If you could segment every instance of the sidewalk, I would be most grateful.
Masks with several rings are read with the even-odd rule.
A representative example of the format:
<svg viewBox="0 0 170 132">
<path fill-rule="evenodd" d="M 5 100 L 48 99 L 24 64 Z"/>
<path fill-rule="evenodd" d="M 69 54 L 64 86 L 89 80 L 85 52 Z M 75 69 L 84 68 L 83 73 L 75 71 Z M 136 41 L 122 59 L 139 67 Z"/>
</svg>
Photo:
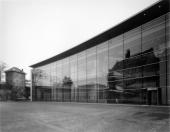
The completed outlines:
<svg viewBox="0 0 170 132">
<path fill-rule="evenodd" d="M 85 103 L 75 103 L 71 102 L 71 103 L 66 102 L 62 103 L 52 102 L 0 102 L 0 127 L 2 132 L 170 132 L 170 106 L 147 106 L 135 105 L 113 104 L 107 104 Z"/>
</svg>

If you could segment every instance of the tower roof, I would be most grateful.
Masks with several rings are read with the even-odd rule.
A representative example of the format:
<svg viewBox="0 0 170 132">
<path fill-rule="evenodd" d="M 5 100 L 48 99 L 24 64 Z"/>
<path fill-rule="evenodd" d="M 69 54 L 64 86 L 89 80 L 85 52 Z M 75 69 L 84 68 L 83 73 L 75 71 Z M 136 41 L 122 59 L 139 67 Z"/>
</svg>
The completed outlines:
<svg viewBox="0 0 170 132">
<path fill-rule="evenodd" d="M 9 72 L 16 72 L 24 74 L 26 73 L 22 70 L 16 67 L 13 67 L 5 71 L 6 73 Z"/>
</svg>

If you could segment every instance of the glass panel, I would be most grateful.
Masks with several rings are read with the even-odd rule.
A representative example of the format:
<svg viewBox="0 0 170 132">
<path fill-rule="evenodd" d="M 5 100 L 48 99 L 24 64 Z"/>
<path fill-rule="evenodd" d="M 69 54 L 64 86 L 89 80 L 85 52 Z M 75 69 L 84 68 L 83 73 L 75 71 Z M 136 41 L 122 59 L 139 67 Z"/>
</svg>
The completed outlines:
<svg viewBox="0 0 170 132">
<path fill-rule="evenodd" d="M 133 57 L 139 55 L 140 55 L 141 51 L 141 27 L 139 27 L 137 28 L 132 30 L 124 34 L 124 57 L 127 58 Z"/>
<path fill-rule="evenodd" d="M 136 104 L 137 103 L 139 104 L 141 101 L 141 97 L 139 96 L 141 96 L 142 80 L 141 78 L 136 78 L 134 79 L 128 79 L 124 80 L 124 90 L 122 95 L 122 99 L 123 103 L 132 103 Z"/>
<path fill-rule="evenodd" d="M 166 16 L 166 37 L 167 51 L 167 57 L 168 61 L 167 68 L 167 73 L 170 74 L 170 13 L 167 13 Z"/>
<path fill-rule="evenodd" d="M 137 78 L 142 77 L 142 67 L 136 67 L 134 68 L 128 68 L 124 70 L 123 69 L 123 74 L 124 78 Z"/>
<path fill-rule="evenodd" d="M 87 96 L 85 90 L 86 92 L 86 51 L 84 51 L 78 54 L 78 101 L 82 102 L 86 102 Z"/>
<path fill-rule="evenodd" d="M 97 80 L 97 88 L 98 102 L 102 102 L 102 103 L 106 102 L 106 98 L 107 88 L 107 83 L 106 78 L 108 77 L 98 77 Z"/>
<path fill-rule="evenodd" d="M 159 87 L 159 76 L 151 76 L 143 78 L 143 87 L 147 89 L 147 88 L 152 87 Z"/>
<path fill-rule="evenodd" d="M 62 82 L 62 61 L 60 60 L 61 61 L 57 61 L 57 101 L 62 101 L 63 95 Z"/>
<path fill-rule="evenodd" d="M 63 101 L 70 101 L 71 99 L 71 90 L 72 80 L 70 78 L 70 71 L 69 58 L 67 58 L 62 61 L 63 62 L 62 67 L 62 73 L 63 77 L 62 80 L 63 94 Z"/>
<path fill-rule="evenodd" d="M 123 65 L 123 35 L 121 35 L 109 40 L 109 65 L 108 82 L 107 97 L 107 102 L 110 103 L 120 102 L 121 98 L 121 95 L 123 87 L 123 82 L 122 80 L 118 81 L 115 81 L 123 78 L 123 71 L 122 73 Z"/>
<path fill-rule="evenodd" d="M 86 81 L 82 80 L 79 80 L 78 83 L 78 101 L 81 102 L 87 102 L 87 92 L 86 85 Z"/>
<path fill-rule="evenodd" d="M 138 67 L 141 66 L 143 63 L 142 63 L 142 58 L 141 55 L 138 55 L 138 56 L 132 57 L 132 58 L 126 59 L 124 60 L 124 69 L 127 69 L 128 68 Z M 122 61 L 121 63 L 123 63 Z M 121 64 L 122 66 L 123 64 Z M 120 65 L 120 64 L 119 65 Z"/>
<path fill-rule="evenodd" d="M 103 43 L 97 46 L 97 90 L 98 102 L 103 102 L 107 101 L 105 99 L 107 86 L 107 82 L 108 68 L 108 42 L 104 42 L 106 43 Z"/>
<path fill-rule="evenodd" d="M 168 79 L 167 88 L 167 92 L 168 98 L 167 96 L 168 100 L 168 104 L 170 104 L 170 74 L 168 74 L 168 76 L 167 81 Z"/>
<path fill-rule="evenodd" d="M 78 96 L 77 92 L 78 94 L 77 87 L 77 55 L 73 55 L 75 56 L 71 56 L 70 59 L 70 77 L 72 82 L 71 95 L 71 100 L 73 101 L 77 101 L 78 100 Z"/>
<path fill-rule="evenodd" d="M 107 98 L 107 103 L 121 103 L 122 101 L 122 94 L 124 90 L 123 81 L 124 80 L 116 81 L 109 80 L 108 83 L 109 89 L 107 89 L 107 96 L 106 94 Z"/>
<path fill-rule="evenodd" d="M 164 53 L 165 49 L 165 16 L 162 16 L 152 21 L 147 23 L 142 26 L 142 52 L 156 52 L 156 50 L 159 54 Z"/>
<path fill-rule="evenodd" d="M 170 74 L 170 49 L 168 49 L 167 56 L 167 73 Z"/>
<path fill-rule="evenodd" d="M 164 62 L 154 63 L 143 66 L 143 76 L 157 76 L 161 75 L 166 74 L 166 61 Z"/>
<path fill-rule="evenodd" d="M 123 59 L 123 35 L 121 35 L 119 36 L 114 38 L 108 41 L 109 43 L 109 68 L 110 70 L 115 69 L 119 70 L 123 68 L 123 63 L 121 63 Z M 119 63 L 120 65 L 117 64 Z"/>
<path fill-rule="evenodd" d="M 96 77 L 96 69 L 97 71 L 96 66 L 96 47 L 94 47 L 89 49 L 88 49 L 86 53 L 87 53 L 87 86 L 86 84 L 88 98 L 88 102 L 97 102 L 97 92 Z"/>
<path fill-rule="evenodd" d="M 57 71 L 56 66 L 56 62 L 55 62 L 51 64 L 51 79 L 52 93 L 52 100 L 56 101 L 57 100 L 57 96 L 56 95 L 57 93 L 56 94 L 57 85 L 57 79 L 56 81 L 57 77 L 57 73 L 56 69 Z"/>
</svg>

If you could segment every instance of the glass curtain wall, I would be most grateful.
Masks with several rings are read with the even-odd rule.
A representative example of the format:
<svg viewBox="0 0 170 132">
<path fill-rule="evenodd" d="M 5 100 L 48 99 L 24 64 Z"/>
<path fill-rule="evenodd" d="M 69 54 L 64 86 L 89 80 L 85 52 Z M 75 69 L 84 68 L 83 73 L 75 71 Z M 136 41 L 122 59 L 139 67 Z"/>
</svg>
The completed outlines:
<svg viewBox="0 0 170 132">
<path fill-rule="evenodd" d="M 92 102 L 122 103 L 143 104 L 167 104 L 170 99 L 170 76 L 170 16 L 168 12 L 167 14 L 155 19 L 125 33 L 84 51 L 53 63 L 32 69 L 33 91 L 33 96 L 35 100 L 50 100 L 61 101 Z"/>
<path fill-rule="evenodd" d="M 47 101 L 51 100 L 51 90 L 52 92 L 50 80 L 51 79 L 50 72 L 51 68 L 50 70 L 50 65 L 45 65 L 47 66 L 44 66 L 37 68 L 33 70 L 33 79 L 35 83 L 34 84 L 35 90 L 34 94 L 35 92 L 34 98 L 35 96 L 35 100 L 43 100 Z"/>
<path fill-rule="evenodd" d="M 166 51 L 165 32 L 165 15 L 143 25 L 142 26 L 142 63 L 143 73 L 143 89 L 145 90 L 146 94 L 146 103 L 149 104 L 160 104 L 161 102 L 166 103 L 164 99 L 168 98 L 166 96 L 166 62 L 167 64 L 166 57 Z"/>
</svg>

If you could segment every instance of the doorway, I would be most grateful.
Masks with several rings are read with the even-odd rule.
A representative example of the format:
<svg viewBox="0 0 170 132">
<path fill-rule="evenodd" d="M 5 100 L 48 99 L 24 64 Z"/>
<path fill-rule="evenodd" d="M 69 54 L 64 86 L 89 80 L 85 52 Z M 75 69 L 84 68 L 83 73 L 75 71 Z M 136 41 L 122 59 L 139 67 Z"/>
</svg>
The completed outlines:
<svg viewBox="0 0 170 132">
<path fill-rule="evenodd" d="M 160 98 L 161 94 L 160 92 L 162 91 L 158 88 L 148 88 L 147 91 L 147 104 L 150 105 L 157 105 L 161 104 L 161 96 Z"/>
</svg>

